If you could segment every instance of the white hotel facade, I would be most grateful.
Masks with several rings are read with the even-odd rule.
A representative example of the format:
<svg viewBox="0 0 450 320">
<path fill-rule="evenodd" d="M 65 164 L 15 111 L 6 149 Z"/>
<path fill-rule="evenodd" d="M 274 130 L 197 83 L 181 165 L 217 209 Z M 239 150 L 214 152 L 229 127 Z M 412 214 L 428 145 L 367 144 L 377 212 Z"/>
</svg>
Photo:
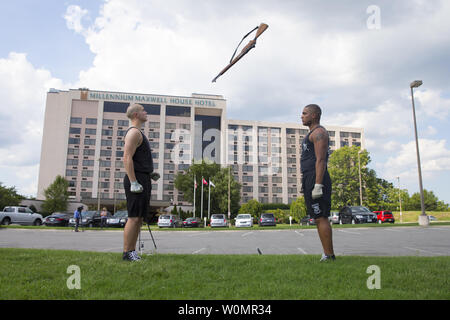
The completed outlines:
<svg viewBox="0 0 450 320">
<path fill-rule="evenodd" d="M 209 159 L 224 166 L 231 166 L 233 175 L 242 185 L 241 204 L 253 198 L 263 203 L 290 203 L 300 195 L 301 183 L 300 160 L 301 142 L 309 130 L 299 123 L 279 123 L 263 121 L 231 120 L 226 118 L 226 99 L 217 95 L 193 94 L 189 97 L 97 91 L 82 89 L 63 91 L 51 89 L 47 94 L 37 199 L 44 200 L 44 191 L 54 180 L 57 175 L 63 175 L 69 182 L 70 199 L 85 203 L 96 203 L 99 195 L 102 205 L 125 199 L 123 184 L 124 175 L 123 156 L 124 134 L 130 124 L 125 112 L 130 103 L 141 103 L 148 112 L 148 120 L 142 128 L 151 145 L 155 169 L 162 177 L 152 185 L 152 203 L 171 203 L 186 207 L 192 206 L 174 186 L 174 175 L 188 168 L 193 160 Z M 330 136 L 330 149 L 334 150 L 342 146 L 358 145 L 364 148 L 364 132 L 362 128 L 337 127 L 325 124 Z"/>
</svg>

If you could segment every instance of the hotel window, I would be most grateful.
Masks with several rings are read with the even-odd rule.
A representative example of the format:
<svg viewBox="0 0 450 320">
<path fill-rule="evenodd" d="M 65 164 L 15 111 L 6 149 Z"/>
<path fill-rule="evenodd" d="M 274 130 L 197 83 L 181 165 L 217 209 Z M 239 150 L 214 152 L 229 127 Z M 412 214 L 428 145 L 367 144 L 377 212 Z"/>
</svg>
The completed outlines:
<svg viewBox="0 0 450 320">
<path fill-rule="evenodd" d="M 96 129 L 89 128 L 85 128 L 85 134 L 88 135 L 96 135 Z"/>
<path fill-rule="evenodd" d="M 158 132 L 150 132 L 149 134 L 149 138 L 158 138 L 160 137 L 160 133 Z"/>
<path fill-rule="evenodd" d="M 243 186 L 242 189 L 243 192 L 253 192 L 253 187 L 251 186 Z"/>
<path fill-rule="evenodd" d="M 78 138 L 69 138 L 68 141 L 69 144 L 80 144 L 80 139 Z"/>
<path fill-rule="evenodd" d="M 123 157 L 124 153 L 124 151 L 116 151 L 116 157 Z"/>
<path fill-rule="evenodd" d="M 93 149 L 84 149 L 83 151 L 83 155 L 86 156 L 91 156 L 95 155 L 95 150 Z"/>
<path fill-rule="evenodd" d="M 280 187 L 272 187 L 272 193 L 282 193 L 282 188 Z"/>
<path fill-rule="evenodd" d="M 125 141 L 121 140 L 117 140 L 116 142 L 116 146 L 119 147 L 123 147 L 125 143 Z"/>
<path fill-rule="evenodd" d="M 282 183 L 282 177 L 273 177 L 272 179 L 272 183 Z"/>
<path fill-rule="evenodd" d="M 103 129 L 102 131 L 102 135 L 108 136 L 112 136 L 113 134 L 113 130 L 107 129 Z"/>
<path fill-rule="evenodd" d="M 191 108 L 189 107 L 171 106 L 166 106 L 166 116 L 171 116 L 186 117 L 190 117 L 191 115 Z"/>
<path fill-rule="evenodd" d="M 92 181 L 81 181 L 81 187 L 84 188 L 92 188 Z"/>
<path fill-rule="evenodd" d="M 111 167 L 111 161 L 105 160 L 100 160 L 100 167 Z"/>
<path fill-rule="evenodd" d="M 70 149 L 68 149 L 68 154 L 73 155 L 79 155 L 79 149 L 68 148 Z"/>
<path fill-rule="evenodd" d="M 103 140 L 102 138 L 101 142 L 101 146 L 112 146 L 112 140 Z"/>
<path fill-rule="evenodd" d="M 94 160 L 83 160 L 82 165 L 87 167 L 88 166 L 94 166 Z"/>
<path fill-rule="evenodd" d="M 351 134 L 352 139 L 353 138 L 361 138 L 361 133 L 353 132 Z"/>
<path fill-rule="evenodd" d="M 91 170 L 82 170 L 82 172 L 81 176 L 84 177 L 93 177 L 93 171 Z"/>
<path fill-rule="evenodd" d="M 117 130 L 117 136 L 120 137 L 121 137 L 125 136 L 126 132 L 126 130 Z"/>
<path fill-rule="evenodd" d="M 86 124 L 96 125 L 97 123 L 97 119 L 95 118 L 86 118 Z"/>
<path fill-rule="evenodd" d="M 335 137 L 335 131 L 328 131 L 329 136 L 331 137 Z"/>
<path fill-rule="evenodd" d="M 81 128 L 75 128 L 71 127 L 69 130 L 69 133 L 72 134 L 80 134 L 81 132 Z"/>
<path fill-rule="evenodd" d="M 82 118 L 80 117 L 71 117 L 71 119 L 70 123 L 75 124 L 82 124 Z"/>
<path fill-rule="evenodd" d="M 150 122 L 149 124 L 149 128 L 160 128 L 160 123 L 158 122 Z"/>
<path fill-rule="evenodd" d="M 253 182 L 253 176 L 242 176 L 242 181 L 245 182 Z"/>
<path fill-rule="evenodd" d="M 119 179 L 121 179 L 125 177 L 126 173 L 124 172 L 115 172 L 114 174 L 114 178 Z"/>
<path fill-rule="evenodd" d="M 99 173 L 101 178 L 110 178 L 110 176 L 111 172 L 109 171 L 100 171 L 100 173 Z"/>
<path fill-rule="evenodd" d="M 100 152 L 100 156 L 109 157 L 112 155 L 112 150 L 101 150 Z"/>
<path fill-rule="evenodd" d="M 66 170 L 66 176 L 77 176 L 77 170 Z"/>
<path fill-rule="evenodd" d="M 129 126 L 129 120 L 118 120 L 118 126 Z"/>
<path fill-rule="evenodd" d="M 84 145 L 95 145 L 96 141 L 95 139 L 84 139 Z"/>
<path fill-rule="evenodd" d="M 106 126 L 113 126 L 114 124 L 114 120 L 108 119 L 103 119 L 103 125 Z"/>
<path fill-rule="evenodd" d="M 176 129 L 176 123 L 166 123 L 165 129 L 168 130 L 172 130 Z"/>
</svg>

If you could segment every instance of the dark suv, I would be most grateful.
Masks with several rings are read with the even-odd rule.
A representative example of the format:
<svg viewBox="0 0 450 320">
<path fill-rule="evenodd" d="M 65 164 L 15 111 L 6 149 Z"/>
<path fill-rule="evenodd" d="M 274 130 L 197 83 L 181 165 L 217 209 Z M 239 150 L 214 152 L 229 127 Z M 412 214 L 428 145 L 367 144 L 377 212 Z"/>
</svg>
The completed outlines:
<svg viewBox="0 0 450 320">
<path fill-rule="evenodd" d="M 276 226 L 276 221 L 273 213 L 262 213 L 261 215 L 258 223 L 260 227 L 263 226 Z"/>
<path fill-rule="evenodd" d="M 367 208 L 363 206 L 345 206 L 340 210 L 339 215 L 339 220 L 341 224 L 349 223 L 353 224 L 366 223 L 376 223 L 377 219 L 376 215 Z"/>
</svg>

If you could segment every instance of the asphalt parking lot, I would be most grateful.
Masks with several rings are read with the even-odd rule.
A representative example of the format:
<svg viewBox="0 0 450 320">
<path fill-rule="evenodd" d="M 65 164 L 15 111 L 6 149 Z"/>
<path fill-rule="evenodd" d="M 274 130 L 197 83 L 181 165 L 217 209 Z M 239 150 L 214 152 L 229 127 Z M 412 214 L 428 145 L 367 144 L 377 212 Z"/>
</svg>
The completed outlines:
<svg viewBox="0 0 450 320">
<path fill-rule="evenodd" d="M 169 254 L 258 254 L 257 248 L 264 254 L 322 254 L 322 249 L 316 229 L 252 230 L 214 230 L 152 231 L 157 247 L 156 253 Z M 383 227 L 333 228 L 333 240 L 336 255 L 393 256 L 450 256 L 450 226 L 431 226 L 427 227 Z M 0 248 L 26 248 L 107 252 L 122 252 L 123 234 L 122 230 L 88 230 L 76 233 L 70 230 L 0 228 Z M 141 237 L 144 243 L 143 254 L 155 253 L 154 247 L 148 230 L 142 229 Z"/>
</svg>

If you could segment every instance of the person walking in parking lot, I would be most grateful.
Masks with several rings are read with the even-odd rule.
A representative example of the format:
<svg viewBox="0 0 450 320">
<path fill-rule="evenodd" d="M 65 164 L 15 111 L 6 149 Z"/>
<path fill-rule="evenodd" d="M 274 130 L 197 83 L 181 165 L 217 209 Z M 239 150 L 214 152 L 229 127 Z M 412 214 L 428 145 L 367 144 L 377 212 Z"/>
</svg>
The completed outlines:
<svg viewBox="0 0 450 320">
<path fill-rule="evenodd" d="M 75 225 L 75 232 L 78 232 L 78 229 L 80 221 L 82 217 L 82 214 L 83 206 L 81 206 L 77 208 L 74 213 Z"/>
<path fill-rule="evenodd" d="M 321 241 L 324 252 L 320 261 L 324 261 L 335 260 L 332 237 L 332 230 L 328 218 L 330 214 L 331 206 L 331 179 L 327 169 L 329 142 L 329 136 L 327 130 L 320 125 L 321 111 L 320 107 L 315 104 L 311 104 L 304 107 L 301 118 L 303 125 L 308 126 L 310 130 L 302 142 L 301 164 L 302 180 L 302 186 L 308 215 L 316 221 L 319 237 Z"/>
<path fill-rule="evenodd" d="M 147 113 L 142 105 L 138 104 L 133 104 L 128 107 L 126 115 L 131 121 L 131 125 L 125 133 L 124 157 L 123 158 L 126 174 L 124 178 L 124 186 L 127 203 L 128 219 L 124 229 L 124 241 L 123 260 L 132 261 L 137 261 L 141 259 L 136 251 L 136 245 L 143 220 L 149 213 L 150 207 L 151 185 L 151 179 L 156 180 L 160 177 L 158 173 L 153 173 L 153 161 L 149 141 L 140 129 L 147 120 Z"/>
<path fill-rule="evenodd" d="M 106 227 L 107 217 L 107 209 L 104 207 L 101 212 L 100 214 L 101 218 L 101 228 Z"/>
</svg>

